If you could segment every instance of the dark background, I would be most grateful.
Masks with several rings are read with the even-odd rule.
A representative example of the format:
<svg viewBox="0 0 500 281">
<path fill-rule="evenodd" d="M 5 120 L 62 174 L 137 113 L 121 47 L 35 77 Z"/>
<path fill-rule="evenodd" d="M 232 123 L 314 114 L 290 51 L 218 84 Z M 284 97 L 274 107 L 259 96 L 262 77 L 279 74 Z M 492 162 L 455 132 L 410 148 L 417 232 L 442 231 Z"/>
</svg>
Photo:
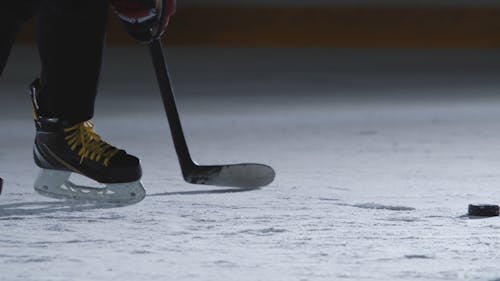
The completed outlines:
<svg viewBox="0 0 500 281">
<path fill-rule="evenodd" d="M 408 0 L 390 1 L 300 0 L 283 0 L 261 1 L 237 0 L 230 1 L 220 0 L 213 1 L 190 0 L 178 2 L 178 11 L 172 22 L 165 40 L 171 45 L 251 46 L 268 47 L 286 47 L 399 48 L 500 48 L 500 2 L 492 0 L 479 1 L 473 0 L 412 1 Z M 110 16 L 108 40 L 110 44 L 133 44 L 115 17 Z M 29 43 L 34 41 L 34 24 L 30 22 L 19 39 L 20 42 Z"/>
<path fill-rule="evenodd" d="M 275 104 L 309 102 L 329 103 L 325 98 L 360 100 L 426 100 L 489 97 L 497 95 L 500 88 L 500 4 L 497 0 L 475 1 L 383 1 L 347 1 L 333 0 L 213 1 L 179 0 L 177 11 L 164 37 L 173 82 L 181 104 L 184 98 L 208 99 L 219 96 L 237 102 L 255 100 L 257 96 L 265 96 L 268 103 L 270 97 L 276 97 Z M 110 11 L 107 42 L 97 107 L 101 98 L 113 95 L 145 97 L 147 92 L 156 100 L 157 91 L 155 78 L 147 48 L 129 38 L 116 16 Z M 35 20 L 24 27 L 0 83 L 3 98 L 22 99 L 26 87 L 39 72 L 35 40 Z"/>
</svg>

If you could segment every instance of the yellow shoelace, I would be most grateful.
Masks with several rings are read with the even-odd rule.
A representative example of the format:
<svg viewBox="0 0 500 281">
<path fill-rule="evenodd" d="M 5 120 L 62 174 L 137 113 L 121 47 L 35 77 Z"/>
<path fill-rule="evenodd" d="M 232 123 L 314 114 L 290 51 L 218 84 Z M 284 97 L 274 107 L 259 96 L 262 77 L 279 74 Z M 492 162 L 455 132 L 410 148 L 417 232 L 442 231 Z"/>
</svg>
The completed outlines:
<svg viewBox="0 0 500 281">
<path fill-rule="evenodd" d="M 102 158 L 104 166 L 108 166 L 110 160 L 119 150 L 102 140 L 98 134 L 94 130 L 94 124 L 90 121 L 86 121 L 64 129 L 64 131 L 69 134 L 65 138 L 72 151 L 79 147 L 78 155 L 81 157 L 80 162 L 81 163 L 87 158 L 99 162 Z"/>
</svg>

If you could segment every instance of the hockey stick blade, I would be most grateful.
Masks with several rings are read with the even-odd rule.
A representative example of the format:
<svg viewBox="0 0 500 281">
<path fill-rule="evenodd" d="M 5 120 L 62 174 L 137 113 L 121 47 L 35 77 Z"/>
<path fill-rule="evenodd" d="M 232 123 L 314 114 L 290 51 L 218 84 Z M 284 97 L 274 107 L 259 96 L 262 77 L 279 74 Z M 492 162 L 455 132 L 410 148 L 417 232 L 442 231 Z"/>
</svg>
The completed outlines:
<svg viewBox="0 0 500 281">
<path fill-rule="evenodd" d="M 238 164 L 212 166 L 196 166 L 188 173 L 184 177 L 185 181 L 190 183 L 229 187 L 234 187 L 246 189 L 252 189 L 262 187 L 268 185 L 274 180 L 275 174 L 274 170 L 270 167 L 262 164 L 246 163 Z"/>
<path fill-rule="evenodd" d="M 178 158 L 184 180 L 189 183 L 230 187 L 246 188 L 248 189 L 266 186 L 274 180 L 275 174 L 274 170 L 270 167 L 266 165 L 249 163 L 242 164 L 220 165 L 205 166 L 196 164 L 191 158 L 182 128 L 168 71 L 162 43 L 158 38 L 149 43 L 149 48 L 158 82 L 165 111 L 169 124 L 171 135 Z"/>
</svg>

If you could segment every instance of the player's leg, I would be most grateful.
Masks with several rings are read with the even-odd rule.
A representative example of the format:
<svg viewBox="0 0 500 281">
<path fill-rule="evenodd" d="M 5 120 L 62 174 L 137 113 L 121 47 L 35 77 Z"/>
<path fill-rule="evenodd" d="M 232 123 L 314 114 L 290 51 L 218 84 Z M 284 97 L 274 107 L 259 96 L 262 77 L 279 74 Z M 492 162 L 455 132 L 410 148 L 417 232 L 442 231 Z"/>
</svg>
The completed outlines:
<svg viewBox="0 0 500 281">
<path fill-rule="evenodd" d="M 8 3 L 1 3 L 0 14 L 0 76 L 2 74 L 8 59 L 12 46 L 21 27 L 25 21 L 35 15 L 39 6 L 39 0 L 17 0 L 13 1 L 4 1 Z"/>
<path fill-rule="evenodd" d="M 41 88 L 38 99 L 41 108 L 53 115 L 61 117 L 70 122 L 81 122 L 91 119 L 93 115 L 94 103 L 97 90 L 101 66 L 103 47 L 104 46 L 108 6 L 108 0 L 42 0 L 41 9 L 38 22 L 38 43 L 42 69 L 41 74 Z"/>
<path fill-rule="evenodd" d="M 57 197 L 82 197 L 90 200 L 94 199 L 106 201 L 111 194 L 112 200 L 139 201 L 145 196 L 139 181 L 142 173 L 140 164 L 137 158 L 103 141 L 93 128 L 93 124 L 89 121 L 92 117 L 100 70 L 105 34 L 108 5 L 106 0 L 47 0 L 42 2 L 39 19 L 39 50 L 42 63 L 42 72 L 41 79 L 34 82 L 31 87 L 37 130 L 34 148 L 35 163 L 43 169 L 34 186 L 41 194 Z M 102 183 L 115 184 L 135 183 L 125 197 L 116 198 L 118 190 L 108 193 L 93 193 L 94 188 L 80 192 L 83 188 L 74 185 L 68 186 L 67 181 L 69 172 L 76 172 Z M 64 189 L 51 189 L 53 184 L 67 184 Z M 68 190 L 75 191 L 68 194 Z"/>
</svg>

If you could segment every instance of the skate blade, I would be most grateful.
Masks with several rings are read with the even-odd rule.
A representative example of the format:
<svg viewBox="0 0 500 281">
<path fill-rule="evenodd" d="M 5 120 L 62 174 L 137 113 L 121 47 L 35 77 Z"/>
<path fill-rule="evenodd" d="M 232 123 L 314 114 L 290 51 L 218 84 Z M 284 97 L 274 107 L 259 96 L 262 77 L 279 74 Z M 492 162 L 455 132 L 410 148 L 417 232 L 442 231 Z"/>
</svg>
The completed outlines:
<svg viewBox="0 0 500 281">
<path fill-rule="evenodd" d="M 143 200 L 146 194 L 145 190 L 141 182 L 137 181 L 128 183 L 110 184 L 104 184 L 104 187 L 94 187 L 78 185 L 70 181 L 71 172 L 65 171 L 41 169 L 33 187 L 40 195 L 52 198 L 91 203 L 106 204 L 129 205 L 137 203 Z"/>
</svg>

